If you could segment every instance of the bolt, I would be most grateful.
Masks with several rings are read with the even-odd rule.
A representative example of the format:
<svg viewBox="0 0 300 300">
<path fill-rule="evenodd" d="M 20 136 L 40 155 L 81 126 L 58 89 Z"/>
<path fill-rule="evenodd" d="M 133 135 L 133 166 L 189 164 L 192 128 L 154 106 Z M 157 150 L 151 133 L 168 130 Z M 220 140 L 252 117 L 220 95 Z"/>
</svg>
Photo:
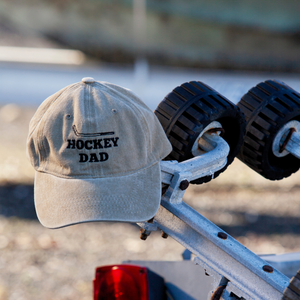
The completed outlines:
<svg viewBox="0 0 300 300">
<path fill-rule="evenodd" d="M 186 190 L 187 189 L 189 185 L 189 181 L 188 180 L 184 180 L 180 182 L 179 188 L 182 190 Z"/>
<path fill-rule="evenodd" d="M 166 239 L 168 236 L 168 234 L 162 231 L 161 236 L 162 238 Z"/>
<path fill-rule="evenodd" d="M 273 272 L 273 268 L 272 267 L 268 265 L 264 265 L 262 269 L 266 272 L 271 273 Z"/>
<path fill-rule="evenodd" d="M 146 235 L 148 234 L 142 233 L 141 232 L 140 239 L 142 240 L 146 240 L 148 236 Z"/>
<path fill-rule="evenodd" d="M 222 239 L 226 240 L 227 238 L 227 234 L 223 232 L 218 232 L 217 236 Z"/>
<path fill-rule="evenodd" d="M 142 240 L 146 240 L 147 238 L 150 234 L 151 233 L 149 233 L 143 228 L 141 228 L 140 231 L 140 239 Z"/>
</svg>

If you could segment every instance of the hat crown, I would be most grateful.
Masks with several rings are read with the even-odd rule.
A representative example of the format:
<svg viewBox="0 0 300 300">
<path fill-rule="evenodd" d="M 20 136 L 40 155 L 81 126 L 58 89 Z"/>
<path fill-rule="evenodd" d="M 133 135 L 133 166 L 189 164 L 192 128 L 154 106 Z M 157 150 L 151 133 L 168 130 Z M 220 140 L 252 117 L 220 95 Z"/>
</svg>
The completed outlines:
<svg viewBox="0 0 300 300">
<path fill-rule="evenodd" d="M 33 164 L 37 171 L 49 173 L 60 177 L 97 178 L 119 175 L 125 175 L 154 164 L 166 154 L 163 149 L 169 149 L 168 145 L 154 146 L 152 136 L 156 135 L 161 130 L 160 125 L 153 117 L 152 111 L 132 93 L 124 88 L 120 94 L 120 88 L 107 83 L 89 82 L 89 84 L 81 83 L 75 84 L 61 93 L 54 101 L 50 96 L 46 101 L 51 102 L 45 114 L 37 112 L 35 117 L 39 119 L 36 128 L 32 129 L 33 133 L 28 141 L 29 157 L 35 157 Z"/>
</svg>

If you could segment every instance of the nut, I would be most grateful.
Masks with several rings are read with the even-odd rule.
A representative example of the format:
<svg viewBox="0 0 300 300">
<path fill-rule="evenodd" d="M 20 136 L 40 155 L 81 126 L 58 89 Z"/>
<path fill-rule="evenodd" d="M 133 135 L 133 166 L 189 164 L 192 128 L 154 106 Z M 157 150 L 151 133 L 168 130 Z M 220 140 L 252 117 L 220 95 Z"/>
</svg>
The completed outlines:
<svg viewBox="0 0 300 300">
<path fill-rule="evenodd" d="M 168 234 L 162 231 L 161 236 L 162 238 L 166 239 L 168 236 Z"/>
<path fill-rule="evenodd" d="M 146 240 L 149 235 L 145 229 L 144 228 L 140 228 L 140 239 L 142 240 Z"/>
<path fill-rule="evenodd" d="M 182 190 L 186 190 L 187 189 L 189 185 L 189 181 L 188 180 L 184 180 L 180 182 L 179 188 Z"/>
</svg>

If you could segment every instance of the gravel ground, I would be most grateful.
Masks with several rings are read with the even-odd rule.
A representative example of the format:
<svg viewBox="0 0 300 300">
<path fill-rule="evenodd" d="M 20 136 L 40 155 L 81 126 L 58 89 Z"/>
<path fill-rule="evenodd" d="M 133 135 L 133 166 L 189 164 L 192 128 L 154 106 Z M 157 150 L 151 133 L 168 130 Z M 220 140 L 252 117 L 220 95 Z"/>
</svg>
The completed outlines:
<svg viewBox="0 0 300 300">
<path fill-rule="evenodd" d="M 37 221 L 33 203 L 33 170 L 26 157 L 25 146 L 29 120 L 36 109 L 30 108 L 23 108 L 14 105 L 0 106 L 0 253 L 0 299 L 6 300 L 65 299 L 92 299 L 92 281 L 96 266 L 119 263 L 125 260 L 181 260 L 182 246 L 170 238 L 162 239 L 158 233 L 154 233 L 145 241 L 139 240 L 139 229 L 136 225 L 117 223 L 93 223 L 77 225 L 57 230 L 46 229 Z M 184 198 L 186 202 L 237 239 L 251 250 L 260 254 L 281 253 L 300 251 L 300 215 L 300 174 L 296 174 L 285 180 L 277 182 L 265 180 L 237 160 L 224 173 L 209 183 L 199 186 L 189 186 Z"/>
</svg>

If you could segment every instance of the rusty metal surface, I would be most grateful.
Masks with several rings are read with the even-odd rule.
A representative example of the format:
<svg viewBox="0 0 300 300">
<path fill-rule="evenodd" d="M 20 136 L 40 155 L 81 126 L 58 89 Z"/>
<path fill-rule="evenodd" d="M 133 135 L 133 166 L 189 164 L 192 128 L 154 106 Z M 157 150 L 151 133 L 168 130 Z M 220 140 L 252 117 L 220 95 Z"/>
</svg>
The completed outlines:
<svg viewBox="0 0 300 300">
<path fill-rule="evenodd" d="M 287 145 L 291 138 L 294 132 L 296 132 L 296 129 L 295 128 L 291 128 L 290 127 L 289 132 L 286 138 L 280 147 L 279 152 L 280 153 L 281 153 L 285 150 Z"/>
<path fill-rule="evenodd" d="M 220 300 L 224 290 L 227 287 L 225 286 L 218 286 L 213 293 L 210 299 L 211 300 Z"/>
</svg>

